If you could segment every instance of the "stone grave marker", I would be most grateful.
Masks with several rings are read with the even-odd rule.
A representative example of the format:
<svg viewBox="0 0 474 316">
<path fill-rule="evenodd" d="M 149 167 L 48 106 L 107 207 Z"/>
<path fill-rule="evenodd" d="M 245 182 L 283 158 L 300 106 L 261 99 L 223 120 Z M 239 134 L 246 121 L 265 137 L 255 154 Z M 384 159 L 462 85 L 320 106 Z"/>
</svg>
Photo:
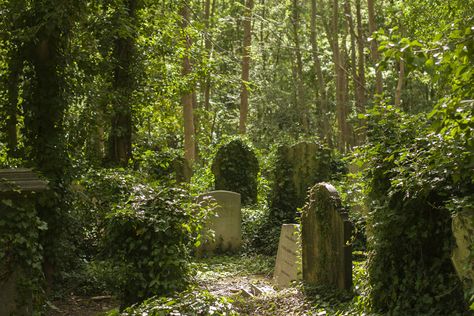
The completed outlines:
<svg viewBox="0 0 474 316">
<path fill-rule="evenodd" d="M 276 285 L 283 288 L 291 286 L 291 282 L 296 280 L 301 279 L 301 244 L 299 240 L 299 224 L 283 224 L 281 230 L 279 243 L 273 279 Z"/>
<path fill-rule="evenodd" d="M 217 203 L 216 216 L 212 217 L 204 229 L 204 240 L 198 252 L 199 255 L 206 254 L 211 254 L 217 252 L 234 252 L 240 250 L 242 244 L 241 229 L 241 205 L 240 194 L 233 192 L 220 190 L 218 191 L 213 191 L 205 194 L 200 197 L 201 200 L 205 200 L 211 203 Z M 211 238 L 210 231 L 214 231 L 214 238 Z"/>
<path fill-rule="evenodd" d="M 34 193 L 39 193 L 48 189 L 48 182 L 40 179 L 36 173 L 29 169 L 22 169 L 0 169 L 0 199 L 9 203 L 0 203 L 0 220 L 7 220 L 17 216 L 23 207 L 34 208 L 35 202 Z M 0 264 L 0 315 L 33 315 L 32 293 L 28 288 L 24 288 L 21 284 L 30 279 L 30 272 L 22 261 L 16 261 L 14 254 L 8 254 Z M 32 226 L 28 223 L 25 223 L 25 230 L 39 229 L 35 226 Z M 14 231 L 10 230 L 7 234 L 23 234 L 25 231 Z M 18 209 L 10 206 L 7 204 L 16 205 Z M 1 242 L 0 247 L 5 247 Z"/>
<path fill-rule="evenodd" d="M 303 209 L 302 220 L 302 248 L 303 280 L 307 283 L 313 285 L 320 285 L 333 286 L 340 289 L 350 289 L 352 285 L 352 248 L 349 244 L 352 226 L 348 218 L 347 214 L 342 207 L 341 200 L 338 193 L 334 187 L 327 183 L 320 183 L 311 188 L 307 203 Z"/>
</svg>

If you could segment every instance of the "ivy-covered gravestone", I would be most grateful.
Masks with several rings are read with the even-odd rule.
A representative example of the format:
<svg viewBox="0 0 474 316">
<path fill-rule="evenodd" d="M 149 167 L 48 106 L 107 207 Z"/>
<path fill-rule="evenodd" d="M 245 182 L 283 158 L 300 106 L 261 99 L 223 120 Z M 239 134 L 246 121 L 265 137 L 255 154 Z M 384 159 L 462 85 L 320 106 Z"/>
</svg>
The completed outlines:
<svg viewBox="0 0 474 316">
<path fill-rule="evenodd" d="M 241 197 L 242 205 L 249 205 L 257 203 L 257 177 L 259 170 L 259 164 L 254 151 L 241 140 L 236 139 L 220 147 L 215 157 L 211 168 L 215 178 L 215 189 L 235 192 L 240 193 Z"/>
<path fill-rule="evenodd" d="M 351 232 L 352 226 L 348 218 L 347 212 L 342 208 L 341 200 L 338 193 L 334 187 L 327 183 L 319 183 L 312 188 L 302 214 L 302 249 L 303 279 L 307 284 L 314 285 L 331 286 L 336 288 L 349 290 L 352 285 L 352 248 L 349 243 L 351 236 Z"/>
<path fill-rule="evenodd" d="M 34 303 L 41 294 L 41 283 L 43 278 L 42 267 L 43 256 L 39 238 L 40 230 L 47 229 L 46 223 L 40 220 L 35 209 L 35 205 L 37 198 L 36 194 L 46 190 L 48 186 L 46 181 L 40 179 L 37 174 L 29 169 L 0 169 L 0 315 L 34 315 Z"/>
<path fill-rule="evenodd" d="M 278 149 L 275 166 L 273 186 L 270 197 L 270 217 L 280 223 L 294 223 L 297 213 L 297 209 L 303 206 L 307 195 L 308 189 L 316 183 L 329 180 L 331 173 L 332 158 L 331 151 L 316 143 L 302 142 L 290 147 L 288 146 L 283 146 Z"/>
</svg>

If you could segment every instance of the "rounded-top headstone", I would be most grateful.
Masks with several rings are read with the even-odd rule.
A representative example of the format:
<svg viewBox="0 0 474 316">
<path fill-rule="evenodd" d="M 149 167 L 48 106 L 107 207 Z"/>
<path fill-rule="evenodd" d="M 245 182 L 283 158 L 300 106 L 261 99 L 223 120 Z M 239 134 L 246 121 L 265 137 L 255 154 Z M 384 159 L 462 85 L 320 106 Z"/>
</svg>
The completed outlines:
<svg viewBox="0 0 474 316">
<path fill-rule="evenodd" d="M 352 285 L 352 249 L 349 243 L 351 235 L 352 226 L 348 219 L 347 213 L 342 207 L 341 200 L 337 191 L 333 186 L 327 183 L 318 183 L 310 191 L 307 202 L 303 208 L 302 219 L 302 250 L 303 278 L 306 284 L 332 286 L 341 289 L 350 289 Z"/>
</svg>

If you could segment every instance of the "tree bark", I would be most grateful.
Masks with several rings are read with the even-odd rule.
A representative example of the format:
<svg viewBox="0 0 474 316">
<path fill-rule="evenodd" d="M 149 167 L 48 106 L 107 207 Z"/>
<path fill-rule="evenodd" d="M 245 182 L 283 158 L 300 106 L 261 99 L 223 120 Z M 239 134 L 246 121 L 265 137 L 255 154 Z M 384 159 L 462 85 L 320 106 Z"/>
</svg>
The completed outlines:
<svg viewBox="0 0 474 316">
<path fill-rule="evenodd" d="M 13 157 L 17 157 L 17 148 L 18 142 L 17 127 L 18 121 L 17 117 L 20 76 L 22 69 L 23 59 L 20 53 L 19 49 L 14 49 L 10 54 L 9 58 L 8 73 L 8 81 L 7 85 L 8 93 L 8 98 L 6 108 L 6 128 L 7 144 L 8 154 Z"/>
<path fill-rule="evenodd" d="M 296 67 L 295 71 L 296 87 L 296 107 L 298 111 L 299 115 L 299 120 L 304 134 L 309 134 L 309 118 L 308 109 L 306 105 L 303 76 L 303 66 L 300 41 L 299 34 L 299 24 L 300 20 L 299 11 L 298 0 L 292 0 L 292 23 L 293 37 L 295 46 L 294 53 L 295 51 Z"/>
<path fill-rule="evenodd" d="M 382 95 L 383 91 L 382 75 L 380 71 L 377 66 L 377 64 L 379 61 L 378 44 L 376 40 L 372 38 L 371 45 L 371 49 L 372 61 L 374 65 L 375 69 L 376 79 L 376 89 L 375 93 L 380 97 Z M 374 0 L 367 0 L 368 9 L 369 23 L 369 31 L 372 37 L 376 30 L 375 13 L 374 4 Z"/>
<path fill-rule="evenodd" d="M 184 130 L 184 150 L 185 152 L 184 157 L 186 162 L 191 169 L 195 159 L 195 134 L 193 108 L 193 92 L 191 88 L 182 95 L 181 101 L 183 108 Z M 182 62 L 182 74 L 185 79 L 191 74 L 192 70 L 191 64 L 189 56 L 189 51 L 191 47 L 191 39 L 187 32 L 187 28 L 189 24 L 190 14 L 188 6 L 184 4 L 181 10 L 183 35 L 185 33 L 185 51 Z"/>
<path fill-rule="evenodd" d="M 251 39 L 252 13 L 254 4 L 254 0 L 247 0 L 246 3 L 245 13 L 245 17 L 243 23 L 244 34 L 243 38 L 242 61 L 241 91 L 240 98 L 241 102 L 240 107 L 239 130 L 240 134 L 246 134 L 246 126 L 249 107 L 249 92 L 248 88 L 250 68 Z"/>
<path fill-rule="evenodd" d="M 400 60 L 399 63 L 399 76 L 397 85 L 396 89 L 395 98 L 395 106 L 400 107 L 401 103 L 401 97 L 404 80 L 405 66 L 403 60 Z"/>
<path fill-rule="evenodd" d="M 132 118 L 130 101 L 135 84 L 132 67 L 135 51 L 135 42 L 133 34 L 124 37 L 120 37 L 115 40 L 113 55 L 115 59 L 114 79 L 112 87 L 116 95 L 113 100 L 113 112 L 111 122 L 111 132 L 109 138 L 109 158 L 112 164 L 126 166 L 131 157 L 132 147 L 131 141 L 132 135 Z M 126 1 L 128 15 L 124 18 L 129 19 L 134 26 L 137 6 L 136 0 Z"/>
<path fill-rule="evenodd" d="M 333 148 L 332 137 L 332 130 L 329 122 L 328 113 L 329 112 L 328 105 L 328 100 L 326 90 L 326 83 L 323 75 L 320 58 L 319 57 L 319 49 L 317 39 L 316 24 L 317 12 L 317 0 L 311 0 L 311 26 L 310 39 L 312 50 L 312 56 L 315 75 L 315 84 L 317 87 L 316 92 L 316 96 L 318 104 L 318 108 L 319 115 L 318 120 L 319 134 L 321 139 L 325 140 L 330 148 Z"/>
</svg>

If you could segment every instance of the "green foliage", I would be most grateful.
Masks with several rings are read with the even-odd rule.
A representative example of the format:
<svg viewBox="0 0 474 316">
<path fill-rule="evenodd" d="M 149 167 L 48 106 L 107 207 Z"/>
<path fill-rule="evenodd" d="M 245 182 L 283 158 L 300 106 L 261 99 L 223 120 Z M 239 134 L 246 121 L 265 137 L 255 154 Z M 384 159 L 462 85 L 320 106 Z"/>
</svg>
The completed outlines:
<svg viewBox="0 0 474 316">
<path fill-rule="evenodd" d="M 44 298 L 44 277 L 42 269 L 43 255 L 43 249 L 40 243 L 40 232 L 47 230 L 47 224 L 38 217 L 35 206 L 34 200 L 35 196 L 28 196 L 14 193 L 8 196 L 2 195 L 0 201 L 0 283 L 6 281 L 11 277 L 16 276 L 16 285 L 19 291 L 18 306 L 24 306 L 33 303 L 34 310 L 39 310 Z"/>
<path fill-rule="evenodd" d="M 232 300 L 224 297 L 218 297 L 205 290 L 192 289 L 177 294 L 171 297 L 155 297 L 145 300 L 142 304 L 125 309 L 122 313 L 114 312 L 106 314 L 109 316 L 131 316 L 148 315 L 152 316 L 173 315 L 231 315 L 238 315 L 238 313 L 234 311 L 232 304 Z"/>
<path fill-rule="evenodd" d="M 189 262 L 190 247 L 198 243 L 198 233 L 207 213 L 193 202 L 192 198 L 182 190 L 164 187 L 156 187 L 149 185 L 138 185 L 133 188 L 127 201 L 122 202 L 107 216 L 103 244 L 103 256 L 114 263 L 120 285 L 119 292 L 122 301 L 127 305 L 134 303 L 152 295 L 164 295 L 183 288 L 189 280 L 190 271 Z"/>
<path fill-rule="evenodd" d="M 235 139 L 221 146 L 217 152 L 213 162 L 212 169 L 215 179 L 215 190 L 226 190 L 236 192 L 241 194 L 241 199 L 243 206 L 257 203 L 257 177 L 259 170 L 259 163 L 251 147 L 246 144 L 240 139 Z"/>
<path fill-rule="evenodd" d="M 265 275 L 267 276 L 272 275 L 275 263 L 275 258 L 272 256 L 267 256 L 255 254 L 246 254 L 239 256 L 217 256 L 206 258 L 201 258 L 195 261 L 195 267 L 197 271 L 196 279 L 197 278 L 199 282 L 214 282 L 226 278 L 232 278 L 240 276 L 259 275 Z"/>
<path fill-rule="evenodd" d="M 472 192 L 473 175 L 468 166 L 473 157 L 471 133 L 472 126 L 460 131 L 456 138 L 451 137 L 449 133 L 436 133 L 424 116 L 408 116 L 389 107 L 380 107 L 371 112 L 370 121 L 371 127 L 369 137 L 370 142 L 361 152 L 360 161 L 365 167 L 366 192 L 369 200 L 368 228 L 369 261 L 370 295 L 374 310 L 399 314 L 413 313 L 422 314 L 462 313 L 465 309 L 462 297 L 462 289 L 450 259 L 453 242 L 451 227 L 451 213 L 472 207 Z M 472 110 L 458 103 L 459 112 L 469 111 L 472 119 Z M 457 125 L 444 121 L 450 125 L 449 131 Z M 451 207 L 453 201 L 457 201 L 456 207 Z"/>
</svg>

